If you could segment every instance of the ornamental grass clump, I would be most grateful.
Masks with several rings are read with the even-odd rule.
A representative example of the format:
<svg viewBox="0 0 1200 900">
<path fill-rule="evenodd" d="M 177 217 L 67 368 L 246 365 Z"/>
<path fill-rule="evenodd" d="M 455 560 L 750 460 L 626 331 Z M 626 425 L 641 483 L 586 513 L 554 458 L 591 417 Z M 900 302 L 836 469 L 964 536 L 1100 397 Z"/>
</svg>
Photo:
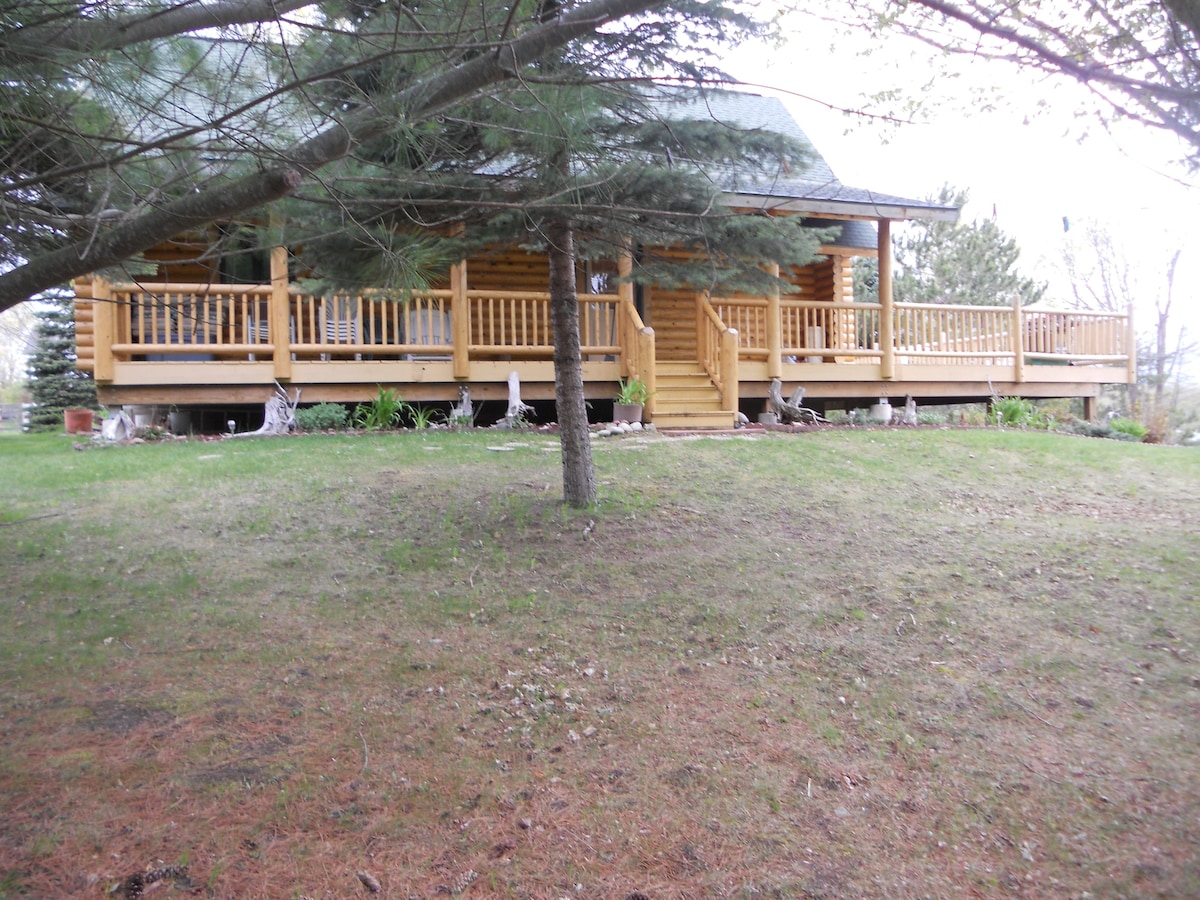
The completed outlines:
<svg viewBox="0 0 1200 900">
<path fill-rule="evenodd" d="M 406 403 L 398 393 L 392 389 L 378 386 L 378 395 L 372 400 L 358 405 L 354 415 L 354 422 L 357 427 L 370 431 L 388 428 L 398 424 L 402 413 L 406 407 Z"/>
</svg>

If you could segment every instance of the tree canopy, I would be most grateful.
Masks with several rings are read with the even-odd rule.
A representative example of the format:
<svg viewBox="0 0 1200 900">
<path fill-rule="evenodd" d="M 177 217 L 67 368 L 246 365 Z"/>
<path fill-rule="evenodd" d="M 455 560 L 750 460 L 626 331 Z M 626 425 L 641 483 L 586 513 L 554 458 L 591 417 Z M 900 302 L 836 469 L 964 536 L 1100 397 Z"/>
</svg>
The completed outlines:
<svg viewBox="0 0 1200 900">
<path fill-rule="evenodd" d="M 868 30 L 884 42 L 895 34 L 904 34 L 950 54 L 1007 61 L 1036 72 L 1069 76 L 1087 87 L 1098 101 L 1101 115 L 1129 118 L 1173 133 L 1185 143 L 1192 167 L 1200 166 L 1200 5 L 1193 0 L 1166 0 L 1149 3 L 1129 3 L 1122 0 L 1083 0 L 1067 3 L 1056 0 L 911 0 L 877 0 L 840 8 L 852 28 Z M 830 15 L 826 7 L 811 12 Z"/>
<path fill-rule="evenodd" d="M 1034 304 L 1042 298 L 1047 286 L 1019 274 L 1016 268 L 1020 252 L 1015 240 L 1007 235 L 990 218 L 969 222 L 911 222 L 894 237 L 895 274 L 892 294 L 897 302 L 975 305 L 1011 305 L 1018 297 L 1024 305 Z M 873 278 L 877 268 L 875 260 L 864 258 L 857 262 L 856 293 L 861 300 L 873 292 Z M 969 199 L 968 191 L 959 191 L 946 184 L 933 201 L 964 207 Z"/>
<path fill-rule="evenodd" d="M 0 148 L 3 195 L 0 204 L 0 311 L 74 276 L 112 266 L 186 229 L 243 213 L 320 180 L 320 169 L 378 140 L 403 145 L 458 103 L 546 77 L 534 63 L 564 47 L 599 73 L 634 46 L 650 68 L 666 60 L 664 48 L 704 44 L 721 30 L 721 16 L 693 14 L 727 6 L 696 0 L 580 0 L 566 3 L 445 0 L 411 6 L 334 2 L 316 4 L 244 2 L 176 3 L 148 8 L 108 1 L 81 7 L 57 0 L 22 0 L 0 12 L 0 64 L 4 71 Z"/>
</svg>

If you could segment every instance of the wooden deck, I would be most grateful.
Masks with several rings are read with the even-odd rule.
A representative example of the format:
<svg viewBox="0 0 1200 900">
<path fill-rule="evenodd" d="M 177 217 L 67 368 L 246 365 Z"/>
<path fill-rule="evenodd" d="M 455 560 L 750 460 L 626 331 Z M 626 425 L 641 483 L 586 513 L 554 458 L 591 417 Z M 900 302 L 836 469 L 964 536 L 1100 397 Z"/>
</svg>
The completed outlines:
<svg viewBox="0 0 1200 900">
<path fill-rule="evenodd" d="M 1130 317 L 1103 313 L 1023 308 L 839 302 L 786 296 L 718 298 L 684 292 L 656 294 L 649 328 L 636 310 L 632 290 L 579 296 L 586 394 L 592 400 L 610 400 L 620 377 L 641 376 L 654 392 L 646 413 L 656 424 L 729 424 L 738 408 L 750 415 L 761 410 L 771 379 L 780 378 L 789 390 L 802 383 L 810 400 L 852 404 L 883 396 L 937 402 L 979 400 L 994 395 L 1095 398 L 1103 384 L 1132 382 L 1136 373 Z M 509 372 L 518 371 L 527 399 L 554 397 L 549 294 L 530 290 L 468 289 L 466 279 L 451 276 L 449 287 L 403 298 L 378 294 L 316 296 L 283 281 L 263 285 L 81 283 L 77 305 L 79 366 L 94 373 L 102 403 L 240 404 L 262 402 L 276 383 L 302 388 L 304 401 L 360 401 L 374 395 L 379 385 L 391 386 L 412 401 L 456 400 L 463 384 L 479 399 L 503 399 Z"/>
</svg>

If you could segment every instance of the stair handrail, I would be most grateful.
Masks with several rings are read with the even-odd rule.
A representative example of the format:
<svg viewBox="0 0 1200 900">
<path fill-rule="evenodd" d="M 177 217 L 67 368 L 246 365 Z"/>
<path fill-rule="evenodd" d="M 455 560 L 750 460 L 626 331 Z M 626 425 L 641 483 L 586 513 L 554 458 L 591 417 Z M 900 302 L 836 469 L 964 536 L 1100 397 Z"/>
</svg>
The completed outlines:
<svg viewBox="0 0 1200 900">
<path fill-rule="evenodd" d="M 620 304 L 622 325 L 620 329 L 623 358 L 623 374 L 630 379 L 639 378 L 646 386 L 648 397 L 644 405 L 644 412 L 649 420 L 654 410 L 654 396 L 657 391 L 655 369 L 655 334 L 653 329 L 645 325 L 633 302 L 623 298 Z"/>
<path fill-rule="evenodd" d="M 700 311 L 698 354 L 701 364 L 722 396 L 722 406 L 725 411 L 737 412 L 739 403 L 739 383 L 738 366 L 739 348 L 738 331 L 726 325 L 711 303 L 711 296 L 707 291 L 696 295 Z"/>
</svg>

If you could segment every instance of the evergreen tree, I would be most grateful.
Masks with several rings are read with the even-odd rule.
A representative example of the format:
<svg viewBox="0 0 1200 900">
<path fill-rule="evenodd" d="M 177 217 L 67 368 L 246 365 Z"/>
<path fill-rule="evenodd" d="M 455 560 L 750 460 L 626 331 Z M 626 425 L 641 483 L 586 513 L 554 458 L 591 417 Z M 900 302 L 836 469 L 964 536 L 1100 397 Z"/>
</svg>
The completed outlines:
<svg viewBox="0 0 1200 900">
<path fill-rule="evenodd" d="M 563 449 L 564 500 L 575 507 L 596 501 L 583 381 L 575 274 L 580 260 L 615 259 L 624 240 L 647 249 L 633 277 L 644 282 L 765 293 L 782 283 L 762 269 L 763 261 L 776 261 L 785 269 L 812 261 L 822 235 L 804 229 L 798 217 L 740 215 L 722 206 L 722 188 L 733 176 L 773 175 L 804 167 L 805 149 L 774 133 L 718 120 L 697 90 L 652 87 L 650 74 L 696 83 L 721 74 L 705 62 L 720 40 L 736 41 L 765 27 L 735 4 L 678 2 L 672 26 L 644 29 L 635 45 L 619 34 L 597 34 L 583 47 L 546 55 L 536 66 L 537 74 L 507 91 L 452 109 L 435 124 L 398 128 L 342 161 L 326 175 L 327 202 L 312 204 L 309 196 L 287 205 L 288 242 L 301 247 L 306 264 L 333 288 L 380 287 L 401 291 L 416 287 L 448 262 L 490 246 L 519 244 L 547 252 L 558 418 Z M 544 22 L 559 6 L 544 2 L 526 10 L 531 19 Z M 383 64 L 371 75 L 384 84 L 400 76 Z M 331 102 L 341 102 L 356 86 L 340 85 Z M 673 249 L 670 258 L 653 253 L 664 246 Z M 514 18 L 513 28 L 531 24 Z M 356 228 L 339 227 L 348 218 Z"/>
<path fill-rule="evenodd" d="M 1015 240 L 1007 235 L 991 220 L 977 220 L 967 224 L 931 221 L 910 223 L 894 239 L 895 276 L 893 282 L 893 296 L 896 302 L 990 306 L 1011 305 L 1019 297 L 1023 305 L 1034 304 L 1042 298 L 1047 285 L 1019 275 L 1015 270 L 1020 252 Z M 877 297 L 877 260 L 859 258 L 855 263 L 855 299 L 861 301 L 874 301 Z M 967 191 L 956 191 L 947 184 L 932 201 L 962 207 L 969 200 Z"/>
<path fill-rule="evenodd" d="M 76 369 L 74 302 L 70 296 L 43 297 L 46 306 L 37 313 L 34 352 L 29 362 L 30 391 L 35 405 L 30 416 L 30 430 L 47 431 L 62 428 L 63 410 L 69 408 L 98 408 L 96 390 L 90 374 Z"/>
<path fill-rule="evenodd" d="M 721 204 L 722 184 L 732 176 L 773 175 L 804 166 L 805 150 L 777 134 L 713 119 L 714 97 L 703 97 L 699 90 L 588 84 L 589 72 L 561 60 L 551 69 L 555 81 L 457 110 L 445 132 L 422 135 L 424 153 L 384 153 L 369 163 L 360 151 L 352 174 L 334 181 L 337 215 L 352 214 L 361 227 L 353 232 L 326 225 L 322 207 L 294 205 L 288 219 L 289 240 L 300 244 L 306 262 L 338 288 L 380 286 L 401 290 L 419 285 L 423 270 L 497 246 L 519 245 L 547 252 L 558 421 L 563 448 L 564 499 L 573 506 L 585 506 L 596 500 L 580 352 L 576 271 L 583 260 L 614 260 L 627 240 L 642 249 L 632 278 L 643 283 L 764 294 L 775 288 L 792 289 L 762 269 L 763 260 L 777 261 L 785 270 L 814 260 L 822 234 L 803 227 L 800 217 L 739 214 Z M 436 237 L 451 221 L 466 230 L 462 237 Z M 412 235 L 415 222 L 425 223 L 427 230 Z"/>
</svg>

